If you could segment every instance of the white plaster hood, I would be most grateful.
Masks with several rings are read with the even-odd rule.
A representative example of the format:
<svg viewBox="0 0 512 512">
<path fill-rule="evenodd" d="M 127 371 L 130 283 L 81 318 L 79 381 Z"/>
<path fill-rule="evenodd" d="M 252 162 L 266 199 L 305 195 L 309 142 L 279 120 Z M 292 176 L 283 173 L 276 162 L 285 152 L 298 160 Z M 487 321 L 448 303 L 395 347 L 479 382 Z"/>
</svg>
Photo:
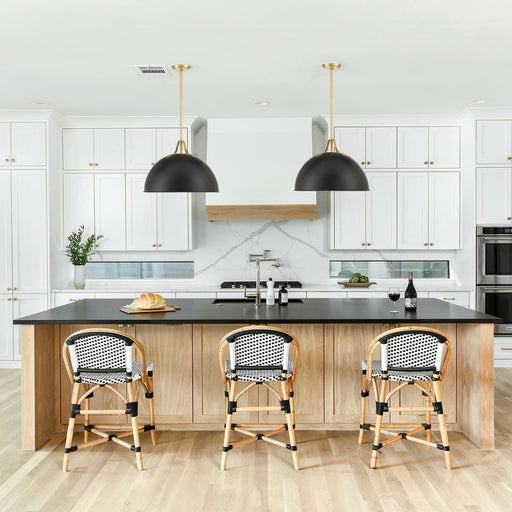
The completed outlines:
<svg viewBox="0 0 512 512">
<path fill-rule="evenodd" d="M 206 193 L 206 216 L 208 220 L 249 219 L 307 219 L 316 218 L 316 192 L 294 192 L 295 178 L 301 167 L 312 155 L 312 118 L 246 118 L 244 119 L 209 119 L 207 126 L 207 161 L 218 180 L 220 193 Z"/>
</svg>

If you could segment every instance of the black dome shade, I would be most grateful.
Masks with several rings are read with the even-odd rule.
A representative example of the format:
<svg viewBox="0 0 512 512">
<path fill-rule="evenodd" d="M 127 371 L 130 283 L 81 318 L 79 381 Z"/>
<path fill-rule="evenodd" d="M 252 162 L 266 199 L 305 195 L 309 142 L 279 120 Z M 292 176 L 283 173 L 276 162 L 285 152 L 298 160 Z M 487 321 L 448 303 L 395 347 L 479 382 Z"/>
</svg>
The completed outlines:
<svg viewBox="0 0 512 512">
<path fill-rule="evenodd" d="M 356 161 L 344 154 L 337 152 L 324 152 L 309 159 L 303 166 L 299 172 L 296 179 L 295 186 L 295 191 L 369 191 L 369 186 L 368 181 L 363 171 Z"/>
<path fill-rule="evenodd" d="M 167 156 L 158 161 L 152 168 L 148 174 L 145 183 L 144 192 L 219 192 L 217 180 L 209 167 L 204 161 L 197 157 L 187 153 L 176 153 Z"/>
</svg>

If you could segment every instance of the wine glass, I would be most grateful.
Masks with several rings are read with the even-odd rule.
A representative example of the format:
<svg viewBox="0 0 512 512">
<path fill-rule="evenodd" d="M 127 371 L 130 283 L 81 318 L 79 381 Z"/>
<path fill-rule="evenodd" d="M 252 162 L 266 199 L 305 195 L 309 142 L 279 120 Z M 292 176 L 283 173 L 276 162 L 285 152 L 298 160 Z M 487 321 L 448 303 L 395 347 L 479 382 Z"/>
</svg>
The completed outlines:
<svg viewBox="0 0 512 512">
<path fill-rule="evenodd" d="M 398 287 L 390 287 L 388 291 L 388 295 L 389 299 L 393 302 L 393 310 L 389 312 L 395 314 L 399 312 L 400 311 L 396 310 L 396 304 L 395 306 L 396 301 L 400 298 L 400 291 Z"/>
</svg>

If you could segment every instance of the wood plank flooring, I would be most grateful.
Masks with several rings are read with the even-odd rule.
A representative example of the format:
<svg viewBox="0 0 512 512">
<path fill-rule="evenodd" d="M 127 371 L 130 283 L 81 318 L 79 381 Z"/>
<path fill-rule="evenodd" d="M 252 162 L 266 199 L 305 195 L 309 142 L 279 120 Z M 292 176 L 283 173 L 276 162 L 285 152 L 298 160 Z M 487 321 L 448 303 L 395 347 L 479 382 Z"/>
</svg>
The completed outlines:
<svg viewBox="0 0 512 512">
<path fill-rule="evenodd" d="M 219 471 L 222 432 L 158 432 L 158 446 L 152 447 L 148 433 L 142 437 L 145 471 L 136 471 L 134 454 L 112 443 L 71 454 L 69 474 L 61 472 L 64 435 L 58 434 L 38 452 L 21 452 L 20 447 L 20 370 L 0 370 L 0 508 L 1 512 L 60 511 L 101 512 L 130 511 L 227 511 L 231 512 L 298 511 L 422 511 L 434 508 L 439 511 L 512 511 L 512 369 L 496 369 L 495 398 L 496 450 L 482 452 L 460 434 L 449 432 L 454 470 L 445 470 L 442 452 L 404 441 L 387 447 L 379 457 L 380 469 L 369 469 L 371 442 L 358 446 L 356 432 L 312 431 L 298 432 L 301 471 L 294 472 L 289 452 L 265 443 L 255 443 L 229 453 L 227 472 Z"/>
</svg>

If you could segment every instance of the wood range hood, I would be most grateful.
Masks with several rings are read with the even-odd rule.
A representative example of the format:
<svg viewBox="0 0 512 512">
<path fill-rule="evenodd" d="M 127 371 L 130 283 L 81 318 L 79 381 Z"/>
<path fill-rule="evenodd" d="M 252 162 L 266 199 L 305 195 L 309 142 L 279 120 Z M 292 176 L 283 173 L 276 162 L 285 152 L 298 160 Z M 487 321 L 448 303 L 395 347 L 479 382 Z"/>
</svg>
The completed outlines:
<svg viewBox="0 0 512 512">
<path fill-rule="evenodd" d="M 246 119 L 209 119 L 207 125 L 207 162 L 217 177 L 220 193 L 206 193 L 206 219 L 211 221 L 226 220 L 283 220 L 295 219 L 304 220 L 315 219 L 317 215 L 316 202 L 316 192 L 294 192 L 295 178 L 301 167 L 312 155 L 312 118 L 248 118 Z"/>
</svg>

